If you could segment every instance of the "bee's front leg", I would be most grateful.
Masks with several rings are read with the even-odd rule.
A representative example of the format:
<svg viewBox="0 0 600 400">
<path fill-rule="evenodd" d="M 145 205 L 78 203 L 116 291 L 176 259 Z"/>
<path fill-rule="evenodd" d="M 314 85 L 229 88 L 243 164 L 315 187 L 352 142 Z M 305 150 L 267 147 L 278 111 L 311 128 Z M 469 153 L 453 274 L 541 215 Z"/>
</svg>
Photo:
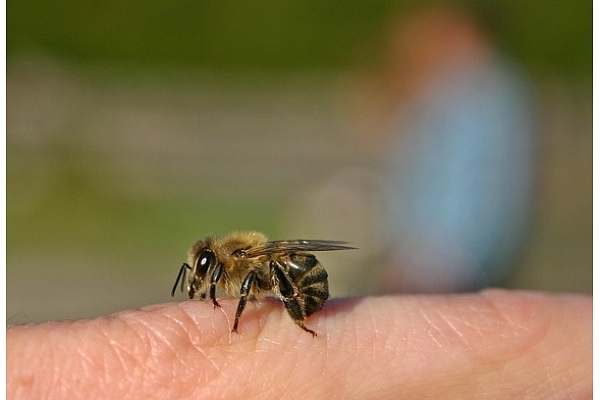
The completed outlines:
<svg viewBox="0 0 600 400">
<path fill-rule="evenodd" d="M 252 272 L 248 273 L 243 282 L 240 291 L 240 295 L 241 295 L 236 312 L 234 323 L 232 331 L 237 333 L 238 323 L 242 313 L 246 305 L 248 295 L 253 284 L 254 284 L 256 277 L 255 271 L 250 271 Z"/>
</svg>

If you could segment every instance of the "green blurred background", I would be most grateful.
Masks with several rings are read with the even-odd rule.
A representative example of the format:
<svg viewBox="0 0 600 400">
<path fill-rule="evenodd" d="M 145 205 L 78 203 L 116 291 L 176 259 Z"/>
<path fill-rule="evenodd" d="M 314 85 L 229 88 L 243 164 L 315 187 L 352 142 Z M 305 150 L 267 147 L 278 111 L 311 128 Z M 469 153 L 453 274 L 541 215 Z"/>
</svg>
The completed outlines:
<svg viewBox="0 0 600 400">
<path fill-rule="evenodd" d="M 294 210 L 310 201 L 312 188 L 333 172 L 354 164 L 358 148 L 347 136 L 355 120 L 349 99 L 358 96 L 352 78 L 381 64 L 385 24 L 391 12 L 401 15 L 419 7 L 422 2 L 275 0 L 247 2 L 217 1 L 62 1 L 12 0 L 7 3 L 7 313 L 8 323 L 87 317 L 168 300 L 170 287 L 190 245 L 199 237 L 239 229 L 261 230 L 278 239 L 320 234 L 303 226 Z M 502 52 L 522 66 L 536 87 L 540 126 L 540 176 L 534 230 L 523 261 L 508 282 L 508 287 L 592 293 L 592 3 L 588 1 L 531 1 L 501 0 L 493 2 L 457 1 L 451 3 L 474 12 Z M 325 237 L 354 240 L 362 248 L 353 255 L 324 257 L 328 262 L 373 260 L 368 244 L 349 233 L 347 237 Z M 333 290 L 342 296 L 369 293 L 356 282 Z"/>
</svg>

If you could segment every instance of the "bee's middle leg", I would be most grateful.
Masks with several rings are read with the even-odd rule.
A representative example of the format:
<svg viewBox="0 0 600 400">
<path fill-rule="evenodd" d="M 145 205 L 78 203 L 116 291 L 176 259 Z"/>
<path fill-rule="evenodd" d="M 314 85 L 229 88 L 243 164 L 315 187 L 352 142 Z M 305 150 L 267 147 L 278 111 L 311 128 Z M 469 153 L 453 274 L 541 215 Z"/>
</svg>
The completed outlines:
<svg viewBox="0 0 600 400">
<path fill-rule="evenodd" d="M 232 330 L 232 332 L 237 332 L 238 324 L 242 313 L 245 308 L 247 300 L 247 297 L 251 288 L 255 281 L 256 277 L 256 272 L 252 271 L 247 274 L 242 284 L 240 291 L 240 295 L 241 295 L 236 312 L 234 323 Z"/>
<path fill-rule="evenodd" d="M 209 294 L 213 304 L 215 308 L 220 307 L 220 304 L 217 302 L 216 297 L 216 285 L 220 279 L 222 275 L 223 271 L 223 265 L 221 264 L 217 264 L 211 275 L 210 294 Z"/>
</svg>

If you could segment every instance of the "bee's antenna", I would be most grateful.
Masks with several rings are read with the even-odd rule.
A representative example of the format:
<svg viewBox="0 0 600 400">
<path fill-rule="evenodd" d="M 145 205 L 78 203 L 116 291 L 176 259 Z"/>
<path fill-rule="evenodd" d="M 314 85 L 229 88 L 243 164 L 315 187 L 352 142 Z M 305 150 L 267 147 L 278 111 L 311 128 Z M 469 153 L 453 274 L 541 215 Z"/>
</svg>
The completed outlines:
<svg viewBox="0 0 600 400">
<path fill-rule="evenodd" d="M 183 291 L 185 276 L 186 269 L 191 269 L 191 268 L 187 263 L 183 263 L 183 265 L 181 266 L 179 271 L 175 282 L 171 291 L 171 296 L 174 297 L 175 292 L 181 278 L 181 291 Z"/>
</svg>

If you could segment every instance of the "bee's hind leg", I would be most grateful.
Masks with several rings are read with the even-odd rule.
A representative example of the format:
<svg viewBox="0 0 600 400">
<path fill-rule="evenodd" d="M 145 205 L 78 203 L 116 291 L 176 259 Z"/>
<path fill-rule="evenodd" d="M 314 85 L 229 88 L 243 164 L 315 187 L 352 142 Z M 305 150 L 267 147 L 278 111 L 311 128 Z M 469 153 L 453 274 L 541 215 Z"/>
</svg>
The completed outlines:
<svg viewBox="0 0 600 400">
<path fill-rule="evenodd" d="M 305 331 L 309 333 L 314 337 L 317 336 L 316 332 L 306 327 L 304 323 L 305 318 L 303 314 L 302 309 L 299 303 L 298 299 L 285 299 L 284 297 L 283 301 L 285 306 L 288 313 L 297 325 Z"/>
<path fill-rule="evenodd" d="M 236 312 L 234 323 L 232 331 L 237 333 L 238 323 L 239 323 L 239 319 L 245 308 L 247 300 L 247 297 L 253 284 L 254 284 L 256 277 L 255 271 L 251 271 L 251 272 L 247 274 L 242 284 L 240 291 L 240 295 L 241 295 Z"/>
<path fill-rule="evenodd" d="M 314 337 L 317 336 L 316 332 L 309 329 L 304 325 L 304 320 L 307 318 L 303 306 L 301 296 L 298 295 L 298 291 L 282 270 L 280 266 L 277 262 L 272 261 L 270 266 L 274 281 L 277 286 L 277 291 L 284 304 L 285 307 L 289 315 L 300 328 L 309 333 Z"/>
</svg>

